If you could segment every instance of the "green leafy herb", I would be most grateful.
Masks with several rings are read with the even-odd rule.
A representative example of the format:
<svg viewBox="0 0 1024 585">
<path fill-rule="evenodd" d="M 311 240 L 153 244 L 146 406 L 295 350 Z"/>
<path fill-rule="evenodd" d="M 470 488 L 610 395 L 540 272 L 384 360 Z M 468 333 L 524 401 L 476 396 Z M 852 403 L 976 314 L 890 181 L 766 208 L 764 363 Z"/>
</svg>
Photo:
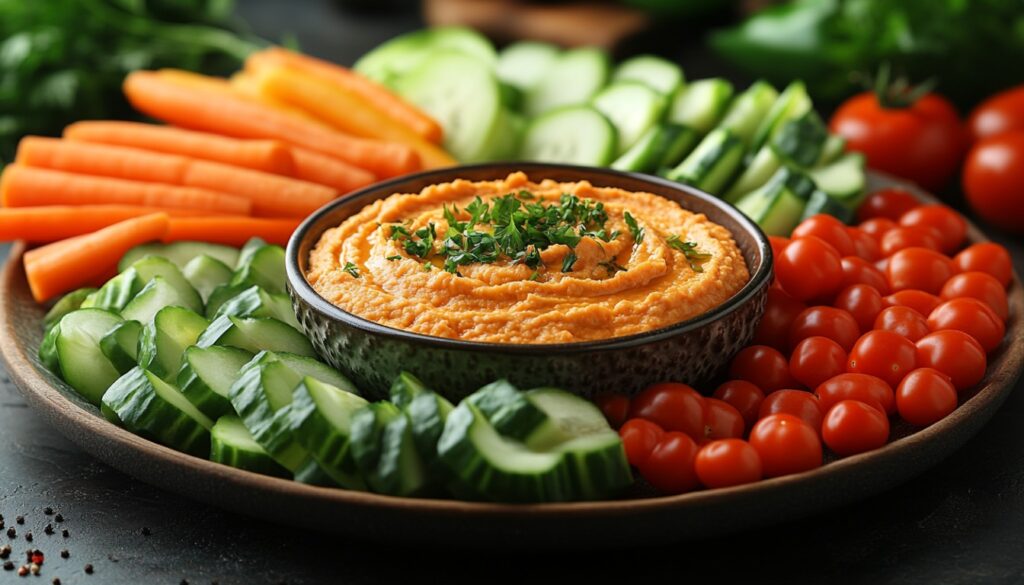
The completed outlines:
<svg viewBox="0 0 1024 585">
<path fill-rule="evenodd" d="M 711 254 L 698 251 L 696 242 L 684 242 L 676 235 L 671 235 L 666 240 L 666 244 L 672 248 L 682 252 L 689 263 L 691 269 L 697 272 L 704 272 L 701 264 L 711 258 Z"/>
<path fill-rule="evenodd" d="M 358 271 L 358 267 L 354 263 L 350 262 L 346 262 L 343 268 L 343 271 L 349 274 L 355 278 L 360 278 L 360 275 Z"/>
<path fill-rule="evenodd" d="M 576 254 L 572 250 L 565 255 L 562 264 L 562 272 L 564 273 L 571 272 L 573 266 L 576 262 L 577 258 Z"/>
<path fill-rule="evenodd" d="M 612 275 L 618 272 L 623 271 L 621 272 L 627 271 L 627 268 L 618 264 L 614 259 L 611 259 L 606 261 L 598 263 L 598 266 L 604 267 L 609 274 Z"/>
<path fill-rule="evenodd" d="M 645 229 L 639 227 L 638 223 L 634 217 L 627 211 L 624 214 L 624 219 L 629 229 L 634 241 L 634 245 L 638 245 L 642 243 L 645 235 Z"/>
<path fill-rule="evenodd" d="M 403 257 L 400 255 L 395 255 L 391 256 L 387 256 L 386 260 L 391 261 L 396 261 L 401 259 Z"/>
<path fill-rule="evenodd" d="M 530 276 L 529 279 L 531 281 L 538 281 L 540 276 L 539 272 L 537 271 L 533 271 Z"/>
</svg>

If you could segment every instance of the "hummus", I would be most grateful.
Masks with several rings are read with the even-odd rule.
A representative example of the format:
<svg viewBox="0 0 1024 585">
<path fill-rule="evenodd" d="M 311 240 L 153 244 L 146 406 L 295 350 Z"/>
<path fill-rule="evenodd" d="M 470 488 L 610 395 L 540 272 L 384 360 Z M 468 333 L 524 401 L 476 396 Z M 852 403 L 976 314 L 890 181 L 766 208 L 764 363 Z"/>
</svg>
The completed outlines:
<svg viewBox="0 0 1024 585">
<path fill-rule="evenodd" d="M 307 279 L 319 294 L 345 311 L 386 326 L 432 336 L 490 343 L 541 344 L 592 341 L 646 332 L 696 317 L 729 299 L 750 279 L 744 260 L 730 233 L 701 214 L 693 214 L 672 201 L 653 194 L 597 187 L 587 183 L 530 182 L 524 173 L 513 173 L 504 180 L 485 182 L 455 181 L 428 187 L 418 194 L 396 194 L 373 203 L 324 234 L 311 253 Z"/>
</svg>

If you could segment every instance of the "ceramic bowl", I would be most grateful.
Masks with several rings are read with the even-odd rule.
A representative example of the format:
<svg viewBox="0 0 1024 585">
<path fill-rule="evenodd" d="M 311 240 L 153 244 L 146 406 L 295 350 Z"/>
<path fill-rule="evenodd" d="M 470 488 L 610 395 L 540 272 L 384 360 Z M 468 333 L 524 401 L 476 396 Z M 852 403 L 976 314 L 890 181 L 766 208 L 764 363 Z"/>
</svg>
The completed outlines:
<svg viewBox="0 0 1024 585">
<path fill-rule="evenodd" d="M 730 356 L 749 343 L 763 311 L 772 275 L 771 247 L 765 234 L 739 211 L 714 196 L 677 183 L 650 176 L 596 168 L 530 163 L 492 163 L 433 170 L 378 183 L 319 209 L 298 228 L 289 242 L 286 258 L 289 290 L 299 321 L 320 355 L 335 367 L 349 374 L 360 389 L 370 396 L 384 398 L 394 377 L 403 369 L 416 373 L 429 387 L 456 401 L 495 379 L 506 378 L 521 388 L 556 386 L 586 396 L 606 391 L 634 393 L 657 381 L 674 380 L 701 386 L 721 372 Z M 472 342 L 424 335 L 388 327 L 343 311 L 319 295 L 305 279 L 310 252 L 325 230 L 338 225 L 370 203 L 397 193 L 416 193 L 430 185 L 461 179 L 481 181 L 502 179 L 512 172 L 523 171 L 535 182 L 550 179 L 563 182 L 587 180 L 596 186 L 654 193 L 678 202 L 684 208 L 703 215 L 730 230 L 743 255 L 752 278 L 744 287 L 723 304 L 692 319 L 640 334 L 603 340 L 561 344 L 507 344 Z"/>
</svg>

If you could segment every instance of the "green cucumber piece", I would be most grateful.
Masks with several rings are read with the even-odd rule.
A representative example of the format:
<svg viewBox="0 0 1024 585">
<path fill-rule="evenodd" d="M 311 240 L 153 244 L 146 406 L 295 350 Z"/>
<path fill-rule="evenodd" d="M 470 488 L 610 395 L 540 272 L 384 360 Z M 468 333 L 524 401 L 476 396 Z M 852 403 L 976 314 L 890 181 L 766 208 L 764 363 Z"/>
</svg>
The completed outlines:
<svg viewBox="0 0 1024 585">
<path fill-rule="evenodd" d="M 236 295 L 219 306 L 214 317 L 225 316 L 274 318 L 297 329 L 301 328 L 293 311 L 290 297 L 286 294 L 271 294 L 254 285 Z"/>
<path fill-rule="evenodd" d="M 547 69 L 551 66 L 561 53 L 561 49 L 553 44 L 533 41 L 520 41 L 505 47 L 498 56 L 495 71 L 499 80 L 522 91 L 527 91 L 538 83 Z"/>
<path fill-rule="evenodd" d="M 180 369 L 183 355 L 186 349 L 194 344 L 210 324 L 205 318 L 193 311 L 182 307 L 170 306 L 159 310 L 150 322 L 144 326 L 138 347 L 138 365 L 169 381 L 175 378 Z"/>
<path fill-rule="evenodd" d="M 210 431 L 214 422 L 198 410 L 175 388 L 155 374 L 137 366 L 116 380 L 102 396 L 103 413 L 130 431 L 182 452 L 206 458 L 210 452 Z"/>
<path fill-rule="evenodd" d="M 251 434 L 242 422 L 237 416 L 227 415 L 217 419 L 210 432 L 210 460 L 233 467 L 265 475 L 287 478 L 289 474 L 287 470 L 281 466 L 253 439 Z"/>
<path fill-rule="evenodd" d="M 771 141 L 774 136 L 788 122 L 802 117 L 812 110 L 813 105 L 803 82 L 798 80 L 791 83 L 785 88 L 772 105 L 756 130 L 750 144 L 750 150 L 755 151 Z"/>
<path fill-rule="evenodd" d="M 754 221 L 769 235 L 785 236 L 789 234 L 799 223 L 808 199 L 814 190 L 814 182 L 801 173 L 784 167 L 777 172 L 767 184 L 745 196 L 736 203 L 736 207 Z"/>
<path fill-rule="evenodd" d="M 705 135 L 716 126 L 730 104 L 734 92 L 733 85 L 725 79 L 716 78 L 695 81 L 686 86 L 682 91 L 677 94 L 668 111 L 667 121 L 691 128 L 701 136 Z"/>
<path fill-rule="evenodd" d="M 826 140 L 821 152 L 819 159 L 814 166 L 821 167 L 826 166 L 837 160 L 845 152 L 846 140 L 844 137 L 836 134 L 830 134 Z"/>
<path fill-rule="evenodd" d="M 124 320 L 112 312 L 99 309 L 79 309 L 64 316 L 55 328 L 52 349 L 59 367 L 62 378 L 81 395 L 94 404 L 99 405 L 105 391 L 121 374 L 100 349 L 100 340 L 112 329 Z"/>
<path fill-rule="evenodd" d="M 787 121 L 780 126 L 770 138 L 770 148 L 788 165 L 800 168 L 808 168 L 814 166 L 821 157 L 822 152 L 828 137 L 828 130 L 816 112 L 810 110 L 801 117 Z"/>
<path fill-rule="evenodd" d="M 592 105 L 609 119 L 616 129 L 618 140 L 617 154 L 624 153 L 661 119 L 665 108 L 665 98 L 647 85 L 637 82 L 617 82 L 604 89 L 593 98 Z"/>
<path fill-rule="evenodd" d="M 123 374 L 135 367 L 138 363 L 140 339 L 142 335 L 143 325 L 137 321 L 123 321 L 115 326 L 101 338 L 99 344 L 101 352 L 106 356 L 118 371 Z"/>
<path fill-rule="evenodd" d="M 594 95 L 604 87 L 608 81 L 611 67 L 609 57 L 604 51 L 594 48 L 576 48 L 564 52 L 549 66 L 540 79 L 526 94 L 524 102 L 524 112 L 529 116 L 537 116 L 562 107 L 588 103 Z"/>
<path fill-rule="evenodd" d="M 177 383 L 182 392 L 198 409 L 211 418 L 218 418 L 232 411 L 229 396 L 231 386 L 238 380 L 240 369 L 252 360 L 253 354 L 248 351 L 232 347 L 218 346 L 203 347 L 193 346 L 186 349 L 182 357 L 181 368 L 177 375 Z"/>
<path fill-rule="evenodd" d="M 489 67 L 495 64 L 497 57 L 494 47 L 488 39 L 472 29 L 465 27 L 452 26 L 428 28 L 398 36 L 378 46 L 357 61 L 354 68 L 360 74 L 385 85 L 392 85 L 395 80 L 406 74 L 415 74 L 433 54 L 440 51 L 455 52 L 475 59 Z"/>
<path fill-rule="evenodd" d="M 126 252 L 119 262 L 118 267 L 119 272 L 122 272 L 139 260 L 147 256 L 155 256 L 164 258 L 175 264 L 179 269 L 183 269 L 191 260 L 202 255 L 207 255 L 229 266 L 234 266 L 237 260 L 239 252 L 236 248 L 211 243 L 192 241 L 181 241 L 168 244 L 153 243 L 139 245 Z"/>
<path fill-rule="evenodd" d="M 676 124 L 661 124 L 652 128 L 626 152 L 612 162 L 611 168 L 624 171 L 641 172 L 653 172 L 664 166 L 675 166 L 685 157 L 697 142 L 697 133 L 690 128 Z"/>
<path fill-rule="evenodd" d="M 769 84 L 763 81 L 757 81 L 733 101 L 718 127 L 728 130 L 746 146 L 750 144 L 759 126 L 765 118 L 778 96 L 778 92 Z"/>
<path fill-rule="evenodd" d="M 742 161 L 744 150 L 743 141 L 730 130 L 723 128 L 717 128 L 707 135 L 690 154 L 676 167 L 669 172 L 668 179 L 687 184 L 712 194 L 720 194 L 729 183 Z"/>
<path fill-rule="evenodd" d="M 207 347 L 217 345 L 234 347 L 256 353 L 265 350 L 286 352 L 311 357 L 317 356 L 307 337 L 293 327 L 279 320 L 270 318 L 243 318 L 231 316 L 223 316 L 215 319 L 196 341 L 196 346 Z"/>
<path fill-rule="evenodd" d="M 367 482 L 375 492 L 388 495 L 407 497 L 419 494 L 425 489 L 430 480 L 426 465 L 420 456 L 413 437 L 410 418 L 403 413 L 386 424 L 381 434 L 380 455 L 376 469 L 368 475 Z"/>
<path fill-rule="evenodd" d="M 465 399 L 474 405 L 488 420 L 499 433 L 512 439 L 523 440 L 549 421 L 547 415 L 528 400 L 523 393 L 505 379 L 500 379 L 481 388 Z"/>
<path fill-rule="evenodd" d="M 819 214 L 826 214 L 835 217 L 844 223 L 849 224 L 853 222 L 855 218 L 855 211 L 836 200 L 821 190 L 815 190 L 809 198 L 802 217 L 801 221 Z"/>
<path fill-rule="evenodd" d="M 308 376 L 302 380 L 293 393 L 293 401 L 290 407 L 290 429 L 297 439 L 316 459 L 327 473 L 342 487 L 349 489 L 365 490 L 366 485 L 359 473 L 350 448 L 350 438 L 353 415 L 369 403 L 361 396 Z"/>
<path fill-rule="evenodd" d="M 390 402 L 402 410 L 406 409 L 413 400 L 420 395 L 431 392 L 431 391 L 421 380 L 411 373 L 403 370 L 394 380 L 391 386 L 389 394 Z"/>
<path fill-rule="evenodd" d="M 205 315 L 208 319 L 212 319 L 216 318 L 218 312 L 223 305 L 250 287 L 243 284 L 234 286 L 228 284 L 224 284 L 214 288 L 207 299 L 205 311 Z M 259 285 L 250 285 L 254 287 Z"/>
<path fill-rule="evenodd" d="M 571 106 L 549 112 L 536 118 L 526 127 L 519 155 L 519 159 L 555 163 L 564 163 L 591 166 L 604 166 L 611 162 L 616 153 L 616 131 L 611 122 L 602 114 L 590 106 Z"/>
<path fill-rule="evenodd" d="M 285 259 L 284 248 L 274 245 L 266 245 L 255 248 L 252 252 L 240 257 L 240 264 L 227 285 L 243 289 L 252 286 L 258 286 L 271 293 L 278 294 L 286 293 Z"/>
<path fill-rule="evenodd" d="M 96 288 L 81 288 L 64 295 L 47 311 L 43 318 L 43 323 L 44 331 L 50 330 L 65 315 L 80 308 L 85 299 L 97 290 Z"/>
<path fill-rule="evenodd" d="M 258 237 L 252 237 L 239 249 L 237 259 L 234 264 L 228 263 L 228 266 L 236 270 L 241 268 L 252 260 L 252 257 L 256 252 L 269 245 L 266 241 Z"/>
<path fill-rule="evenodd" d="M 108 281 L 97 290 L 89 294 L 81 303 L 80 308 L 93 308 L 119 312 L 139 293 L 144 284 L 134 269 L 129 268 Z"/>
<path fill-rule="evenodd" d="M 765 146 L 760 149 L 740 175 L 732 184 L 723 197 L 727 202 L 734 203 L 748 193 L 757 189 L 766 183 L 779 169 L 783 163 L 774 149 L 769 146 Z"/>
<path fill-rule="evenodd" d="M 683 71 L 675 64 L 663 58 L 652 55 L 639 55 L 626 60 L 619 64 L 612 77 L 613 83 L 630 81 L 642 83 L 664 96 L 674 96 L 683 86 L 685 82 Z"/>
<path fill-rule="evenodd" d="M 233 276 L 233 270 L 221 261 L 207 254 L 203 254 L 192 259 L 183 267 L 182 272 L 185 277 L 198 293 L 205 303 L 211 294 L 217 287 L 227 284 Z"/>
<path fill-rule="evenodd" d="M 380 461 L 383 432 L 388 423 L 402 415 L 401 410 L 390 402 L 382 401 L 367 404 L 362 408 L 353 413 L 350 426 L 350 442 L 353 459 L 361 473 L 367 478 L 375 472 Z"/>
<path fill-rule="evenodd" d="M 862 153 L 852 152 L 844 155 L 830 165 L 809 171 L 809 176 L 820 189 L 851 210 L 855 210 L 862 200 L 866 192 L 865 158 Z"/>
<path fill-rule="evenodd" d="M 41 363 L 45 368 L 58 376 L 61 376 L 59 360 L 56 348 L 56 340 L 60 333 L 59 321 L 46 330 L 37 355 Z"/>
<path fill-rule="evenodd" d="M 149 323 L 162 308 L 172 306 L 185 308 L 197 313 L 202 311 L 202 304 L 196 292 L 188 285 L 194 297 L 183 293 L 181 289 L 173 285 L 160 276 L 151 279 L 134 298 L 125 306 L 121 313 L 125 319 L 138 321 L 144 324 Z"/>
<path fill-rule="evenodd" d="M 413 440 L 422 459 L 429 469 L 437 470 L 437 444 L 443 431 L 448 416 L 455 407 L 443 397 L 433 392 L 426 392 L 415 397 L 404 409 L 410 421 Z"/>
</svg>

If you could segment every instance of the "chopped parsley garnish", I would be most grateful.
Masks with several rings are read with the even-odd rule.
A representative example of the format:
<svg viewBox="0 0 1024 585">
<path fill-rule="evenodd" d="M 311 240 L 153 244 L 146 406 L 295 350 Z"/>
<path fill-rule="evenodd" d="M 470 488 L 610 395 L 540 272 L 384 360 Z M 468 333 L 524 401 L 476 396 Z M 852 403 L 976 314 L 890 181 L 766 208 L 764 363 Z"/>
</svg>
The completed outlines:
<svg viewBox="0 0 1024 585">
<path fill-rule="evenodd" d="M 400 255 L 392 255 L 394 256 L 390 256 L 386 257 L 386 260 L 391 261 L 396 261 L 401 259 L 403 257 Z"/>
<path fill-rule="evenodd" d="M 710 259 L 712 254 L 701 252 L 697 249 L 697 244 L 693 242 L 684 242 L 676 235 L 671 235 L 666 240 L 666 244 L 672 248 L 682 252 L 689 263 L 691 269 L 697 272 L 704 272 L 701 263 Z"/>
<path fill-rule="evenodd" d="M 576 263 L 577 259 L 576 255 L 573 251 L 569 251 L 565 256 L 563 260 L 562 267 L 562 272 L 564 273 L 572 271 L 572 266 Z"/>
<path fill-rule="evenodd" d="M 349 274 L 355 278 L 360 278 L 360 275 L 358 271 L 358 267 L 354 263 L 350 262 L 346 262 L 343 268 L 343 271 Z"/>
<path fill-rule="evenodd" d="M 639 227 L 635 218 L 627 211 L 624 214 L 624 219 L 629 229 L 634 241 L 634 245 L 638 245 L 642 243 L 645 235 L 645 229 Z"/>
</svg>

